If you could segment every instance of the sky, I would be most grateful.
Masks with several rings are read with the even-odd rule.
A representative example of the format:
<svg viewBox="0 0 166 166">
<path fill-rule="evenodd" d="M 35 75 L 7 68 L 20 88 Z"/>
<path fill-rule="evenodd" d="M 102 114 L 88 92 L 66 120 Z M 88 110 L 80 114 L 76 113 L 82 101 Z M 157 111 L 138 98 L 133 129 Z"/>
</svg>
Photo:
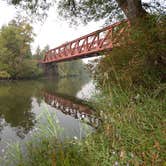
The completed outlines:
<svg viewBox="0 0 166 166">
<path fill-rule="evenodd" d="M 101 22 L 92 22 L 85 26 L 86 25 L 78 25 L 77 27 L 73 26 L 72 27 L 64 20 L 62 18 L 60 19 L 54 7 L 49 10 L 48 16 L 44 23 L 43 24 L 38 22 L 38 23 L 33 24 L 34 31 L 36 35 L 34 42 L 32 44 L 32 52 L 34 53 L 37 47 L 40 46 L 40 48 L 45 48 L 43 47 L 49 44 L 50 48 L 54 48 L 66 42 L 82 36 L 99 29 L 101 28 L 104 22 L 100 21 Z M 19 13 L 15 7 L 4 2 L 5 1 L 0 0 L 0 27 L 6 24 L 15 17 L 17 12 Z"/>
</svg>

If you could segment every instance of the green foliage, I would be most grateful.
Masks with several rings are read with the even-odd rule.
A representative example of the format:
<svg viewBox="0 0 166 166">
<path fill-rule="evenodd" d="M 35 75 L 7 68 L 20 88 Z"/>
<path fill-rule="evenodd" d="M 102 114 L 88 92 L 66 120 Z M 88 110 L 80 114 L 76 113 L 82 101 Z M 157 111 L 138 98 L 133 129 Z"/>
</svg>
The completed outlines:
<svg viewBox="0 0 166 166">
<path fill-rule="evenodd" d="M 37 74 L 34 72 L 38 73 L 37 63 L 31 60 L 32 56 L 31 52 L 30 45 L 33 40 L 34 35 L 32 31 L 32 27 L 24 20 L 20 21 L 21 20 L 13 20 L 7 25 L 2 27 L 0 31 L 0 71 L 4 71 L 9 74 L 11 78 L 18 78 L 31 77 Z"/>
<path fill-rule="evenodd" d="M 47 45 L 43 48 L 45 49 L 42 49 L 38 46 L 34 55 L 33 54 L 33 58 L 39 60 L 43 60 L 45 56 L 45 53 L 49 50 L 49 46 Z"/>
<path fill-rule="evenodd" d="M 87 23 L 93 20 L 96 21 L 103 19 L 108 23 L 109 23 L 115 20 L 121 20 L 125 18 L 126 17 L 130 18 L 132 14 L 131 13 L 135 12 L 134 14 L 138 17 L 140 16 L 142 11 L 145 15 L 144 9 L 150 13 L 157 14 L 165 14 L 165 7 L 162 3 L 157 0 L 155 0 L 148 2 L 144 3 L 139 0 L 134 0 L 129 2 L 125 0 L 83 0 L 85 1 L 79 0 L 78 1 L 72 0 L 62 0 L 64 1 L 59 1 L 59 5 L 58 8 L 60 15 L 64 17 L 65 19 L 70 20 L 71 23 L 77 23 L 78 21 L 82 21 L 83 23 Z"/>
<path fill-rule="evenodd" d="M 65 1 L 60 1 L 58 7 L 60 15 L 64 17 L 65 19 L 70 20 L 71 23 L 75 23 L 79 21 L 81 21 L 84 23 L 86 23 L 92 20 L 99 21 L 97 20 L 104 19 L 109 22 L 113 19 L 117 19 L 118 20 L 124 18 L 124 15 L 118 5 L 116 1 L 117 0 L 110 0 L 112 1 L 104 0 L 98 0 L 92 1 L 94 0 L 76 1 L 72 0 L 69 0 Z"/>
<path fill-rule="evenodd" d="M 37 62 L 33 60 L 27 59 L 25 59 L 19 66 L 17 69 L 17 78 L 27 78 L 31 77 L 36 78 L 38 76 L 42 75 L 42 69 L 41 69 L 37 66 Z"/>
<path fill-rule="evenodd" d="M 111 21 L 118 20 L 124 18 L 124 13 L 129 13 L 126 11 L 133 11 L 136 7 L 138 12 L 141 12 L 140 8 L 143 8 L 150 13 L 157 14 L 155 13 L 165 14 L 165 8 L 164 3 L 161 2 L 163 1 L 156 0 L 152 0 L 148 2 L 142 2 L 139 0 L 134 0 L 129 2 L 125 0 L 83 0 L 85 1 L 79 0 L 60 0 L 62 1 L 54 0 L 49 1 L 47 0 L 39 0 L 41 1 L 36 0 L 32 1 L 22 0 L 10 0 L 6 2 L 15 5 L 19 5 L 22 9 L 27 11 L 28 15 L 33 16 L 35 16 L 34 19 L 39 18 L 39 20 L 44 20 L 46 17 L 48 13 L 49 8 L 55 4 L 56 3 L 58 3 L 57 11 L 59 12 L 59 15 L 68 21 L 69 21 L 69 19 L 72 24 L 80 21 L 84 23 L 86 23 L 93 20 L 96 21 L 101 19 L 105 19 L 106 23 L 110 23 Z M 138 3 L 140 3 L 140 6 L 137 6 Z M 131 4 L 133 5 L 128 5 Z"/>
<path fill-rule="evenodd" d="M 100 115 L 104 123 L 103 124 L 99 136 L 102 136 L 105 140 L 104 144 L 110 152 L 110 158 L 114 156 L 114 160 L 110 161 L 111 165 L 113 165 L 113 162 L 118 161 L 119 165 L 125 165 L 129 162 L 129 165 L 160 165 L 164 164 L 164 157 L 165 159 L 164 151 L 165 141 L 164 134 L 164 130 L 166 103 L 166 98 L 165 94 L 166 86 L 163 95 L 160 94 L 156 99 L 155 93 L 149 93 L 143 88 L 137 88 L 134 90 L 121 90 L 116 87 L 112 87 L 112 90 L 109 90 L 110 94 L 106 93 L 99 94 L 97 98 L 95 97 L 94 106 L 100 111 Z M 107 150 L 105 150 L 104 154 L 107 154 Z M 100 154 L 100 150 L 95 153 Z M 112 153 L 114 150 L 114 154 Z M 106 143 L 109 142 L 109 144 Z"/>
<path fill-rule="evenodd" d="M 101 59 L 97 66 L 97 69 L 95 74 L 96 80 L 100 82 L 100 85 L 110 87 L 114 84 L 127 87 L 134 85 L 142 85 L 149 88 L 153 87 L 157 83 L 166 81 L 166 49 L 165 45 L 166 27 L 165 23 L 162 19 L 157 23 L 155 17 L 150 17 L 152 18 L 148 18 L 140 23 L 140 22 L 134 26 L 131 27 L 126 33 L 121 36 L 120 43 L 120 47 L 114 47 L 112 51 L 107 55 Z"/>
<path fill-rule="evenodd" d="M 10 78 L 10 74 L 5 71 L 0 71 L 0 78 L 3 78 L 1 79 L 6 78 L 8 78 L 6 79 Z"/>
<path fill-rule="evenodd" d="M 86 71 L 85 66 L 82 60 L 74 60 L 72 61 L 66 62 L 62 62 L 58 63 L 58 72 L 61 77 L 72 76 L 77 76 L 88 77 L 87 70 Z"/>
</svg>

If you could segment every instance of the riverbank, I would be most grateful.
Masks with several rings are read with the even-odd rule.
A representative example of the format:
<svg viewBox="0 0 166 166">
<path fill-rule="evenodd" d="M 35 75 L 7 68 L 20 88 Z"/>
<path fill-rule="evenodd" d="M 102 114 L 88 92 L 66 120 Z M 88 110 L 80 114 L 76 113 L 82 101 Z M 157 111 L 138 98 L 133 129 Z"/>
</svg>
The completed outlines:
<svg viewBox="0 0 166 166">
<path fill-rule="evenodd" d="M 150 92 L 142 88 L 125 91 L 119 88 L 113 88 L 107 93 L 103 92 L 93 97 L 90 102 L 93 108 L 97 110 L 97 114 L 102 120 L 102 124 L 95 133 L 91 134 L 86 138 L 82 140 L 76 138 L 62 143 L 57 140 L 55 135 L 51 135 L 49 136 L 45 135 L 43 131 L 55 131 L 50 133 L 57 133 L 52 120 L 49 120 L 49 124 L 54 128 L 48 130 L 49 126 L 45 126 L 40 130 L 39 135 L 27 143 L 26 155 L 17 147 L 12 153 L 14 157 L 9 160 L 13 163 L 17 163 L 17 165 L 27 166 L 40 165 L 46 166 L 53 165 L 63 165 L 67 166 L 70 165 L 74 166 L 79 165 L 85 166 L 86 165 L 127 165 L 151 165 L 160 166 L 165 164 L 165 153 L 164 148 L 166 143 L 164 133 L 165 135 L 165 120 L 166 100 L 165 85 L 160 85 L 156 91 Z"/>
<path fill-rule="evenodd" d="M 103 152 L 104 161 L 111 164 L 109 165 L 151 165 L 160 166 L 165 164 L 165 153 L 164 148 L 166 143 L 164 134 L 165 132 L 165 126 L 166 106 L 166 100 L 165 85 L 161 85 L 154 91 L 149 92 L 145 88 L 134 89 L 130 91 L 114 88 L 111 90 L 111 94 L 105 93 L 102 95 L 97 97 L 95 105 L 97 105 L 97 109 L 100 110 L 100 114 L 104 122 L 100 130 L 99 139 L 101 136 L 101 144 L 102 140 L 106 140 L 104 144 L 105 148 Z M 101 159 L 102 161 L 102 154 L 100 159 L 95 157 L 93 161 L 97 160 L 96 164 L 100 164 Z M 102 145 L 101 148 L 94 156 L 99 156 L 101 149 L 102 151 Z"/>
<path fill-rule="evenodd" d="M 78 75 L 67 75 L 65 76 L 61 75 L 57 75 L 57 77 L 53 76 L 44 76 L 43 74 L 41 75 L 40 75 L 33 77 L 16 78 L 1 77 L 0 78 L 0 82 L 4 82 L 19 81 L 23 81 L 21 80 L 26 81 L 41 80 L 55 80 L 59 79 L 74 78 L 82 78 L 83 80 L 82 76 Z M 88 80 L 86 79 L 90 80 L 90 76 L 85 76 L 87 77 L 84 79 Z"/>
</svg>

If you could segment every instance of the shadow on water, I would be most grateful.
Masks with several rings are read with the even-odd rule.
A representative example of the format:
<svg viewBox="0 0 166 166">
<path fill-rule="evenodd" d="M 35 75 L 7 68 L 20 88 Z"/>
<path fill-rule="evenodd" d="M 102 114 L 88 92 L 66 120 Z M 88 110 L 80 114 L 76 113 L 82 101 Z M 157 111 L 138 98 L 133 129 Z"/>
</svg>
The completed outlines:
<svg viewBox="0 0 166 166">
<path fill-rule="evenodd" d="M 62 78 L 64 79 L 54 80 L 28 81 L 17 81 L 5 83 L 0 83 L 0 149 L 4 147 L 4 142 L 7 141 L 12 142 L 16 141 L 20 141 L 24 139 L 28 136 L 29 132 L 35 128 L 36 123 L 36 117 L 41 113 L 43 109 L 42 104 L 46 105 L 50 111 L 52 110 L 57 113 L 57 115 L 63 127 L 66 128 L 66 134 L 72 137 L 77 133 L 81 124 L 84 123 L 94 128 L 98 126 L 99 120 L 95 117 L 92 109 L 82 103 L 82 101 L 76 98 L 77 94 L 82 88 L 83 86 L 87 84 L 89 80 L 85 80 L 78 78 Z M 69 130 L 75 130 L 73 133 Z"/>
</svg>

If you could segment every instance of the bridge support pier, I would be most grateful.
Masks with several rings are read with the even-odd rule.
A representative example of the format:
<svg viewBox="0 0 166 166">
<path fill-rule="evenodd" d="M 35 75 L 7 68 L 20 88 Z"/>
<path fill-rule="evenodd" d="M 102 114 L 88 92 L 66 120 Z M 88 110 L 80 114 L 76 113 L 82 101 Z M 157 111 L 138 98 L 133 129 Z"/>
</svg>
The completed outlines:
<svg viewBox="0 0 166 166">
<path fill-rule="evenodd" d="M 53 63 L 47 63 L 43 64 L 44 74 L 46 77 L 52 77 L 53 78 L 58 77 L 58 66 L 55 62 Z"/>
</svg>

